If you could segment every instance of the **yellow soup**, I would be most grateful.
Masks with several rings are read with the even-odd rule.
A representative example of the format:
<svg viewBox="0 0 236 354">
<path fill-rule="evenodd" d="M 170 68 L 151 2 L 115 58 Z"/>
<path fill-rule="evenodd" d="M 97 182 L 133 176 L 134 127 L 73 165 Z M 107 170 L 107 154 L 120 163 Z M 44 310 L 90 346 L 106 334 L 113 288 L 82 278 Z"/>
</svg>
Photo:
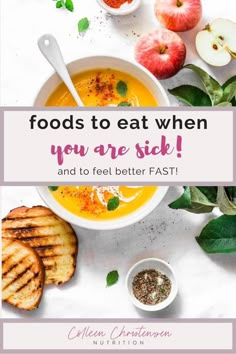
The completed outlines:
<svg viewBox="0 0 236 354">
<path fill-rule="evenodd" d="M 56 191 L 50 192 L 60 205 L 77 216 L 92 220 L 107 220 L 124 216 L 133 212 L 146 203 L 154 194 L 159 187 L 153 186 L 104 186 L 60 186 Z"/>
<path fill-rule="evenodd" d="M 96 69 L 83 72 L 75 75 L 72 78 L 73 83 L 81 98 L 85 106 L 105 106 L 110 105 L 143 106 L 157 106 L 158 104 L 150 91 L 137 79 L 126 73 L 111 69 Z M 73 98 L 64 84 L 62 82 L 56 89 L 47 100 L 46 106 L 77 106 Z"/>
</svg>

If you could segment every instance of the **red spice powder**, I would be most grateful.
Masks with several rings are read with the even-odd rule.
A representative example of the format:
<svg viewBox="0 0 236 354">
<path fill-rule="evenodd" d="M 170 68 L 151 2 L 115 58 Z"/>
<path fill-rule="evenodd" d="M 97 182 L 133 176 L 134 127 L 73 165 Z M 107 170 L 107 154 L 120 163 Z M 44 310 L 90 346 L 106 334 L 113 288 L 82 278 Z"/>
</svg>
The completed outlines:
<svg viewBox="0 0 236 354">
<path fill-rule="evenodd" d="M 122 5 L 127 2 L 128 3 L 132 3 L 133 0 L 103 0 L 105 4 L 106 3 L 109 6 L 113 8 L 120 8 L 121 6 Z"/>
</svg>

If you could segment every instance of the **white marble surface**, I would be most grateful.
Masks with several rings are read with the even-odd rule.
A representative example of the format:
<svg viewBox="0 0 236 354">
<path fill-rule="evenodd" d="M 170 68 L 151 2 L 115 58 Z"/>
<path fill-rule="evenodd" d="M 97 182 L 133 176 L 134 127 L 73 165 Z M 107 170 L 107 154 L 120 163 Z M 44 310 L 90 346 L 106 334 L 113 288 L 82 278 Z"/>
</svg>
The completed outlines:
<svg viewBox="0 0 236 354">
<path fill-rule="evenodd" d="M 179 188 L 171 188 L 160 206 L 149 216 L 142 221 L 130 227 L 115 231 L 99 232 L 77 229 L 80 245 L 76 275 L 71 282 L 62 287 L 48 287 L 45 291 L 39 310 L 29 313 L 18 311 L 7 305 L 3 305 L 3 317 L 79 318 L 83 317 L 108 318 L 137 318 L 151 315 L 139 311 L 130 303 L 125 291 L 124 282 L 125 276 L 130 266 L 137 261 L 145 257 L 159 257 L 169 262 L 175 269 L 179 283 L 179 295 L 171 307 L 153 316 L 157 317 L 186 318 L 236 317 L 235 301 L 236 293 L 236 254 L 220 255 L 207 255 L 200 248 L 194 239 L 212 215 L 194 215 L 181 211 L 170 210 L 167 205 L 180 193 Z M 71 13 L 55 9 L 53 1 L 47 0 L 8 0 L 0 3 L 2 7 L 1 16 L 1 104 L 8 106 L 31 106 L 39 89 L 51 72 L 50 67 L 40 53 L 36 45 L 38 37 L 49 32 L 56 36 L 60 44 L 66 62 L 91 54 L 110 54 L 133 58 L 133 46 L 141 34 L 158 26 L 153 14 L 153 0 L 144 0 L 141 8 L 135 14 L 121 18 L 109 17 L 99 8 L 94 0 L 75 0 L 75 13 Z M 181 34 L 187 45 L 188 52 L 186 63 L 193 62 L 205 68 L 223 82 L 229 77 L 236 73 L 236 65 L 234 61 L 225 68 L 210 68 L 197 57 L 193 39 L 196 32 L 210 20 L 220 16 L 235 20 L 236 8 L 235 0 L 226 0 L 220 3 L 213 0 L 203 0 L 204 15 L 200 24 L 192 31 Z M 43 204 L 34 187 L 4 187 L 2 191 L 2 202 L 3 216 L 15 206 Z M 167 89 L 179 84 L 189 82 L 199 84 L 192 72 L 186 71 L 171 79 L 162 82 Z M 118 284 L 108 289 L 105 285 L 106 274 L 113 269 L 119 269 L 120 279 Z M 87 33 L 81 36 L 77 32 L 77 23 L 79 19 L 86 16 L 90 19 L 91 25 Z M 171 97 L 172 104 L 176 105 L 177 101 Z"/>
</svg>

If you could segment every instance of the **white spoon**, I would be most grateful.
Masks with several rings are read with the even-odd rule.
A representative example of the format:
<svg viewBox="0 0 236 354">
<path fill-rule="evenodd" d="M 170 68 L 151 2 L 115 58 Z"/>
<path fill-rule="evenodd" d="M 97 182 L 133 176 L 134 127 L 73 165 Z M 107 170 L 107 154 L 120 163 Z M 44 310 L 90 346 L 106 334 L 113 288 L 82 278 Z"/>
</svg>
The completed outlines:
<svg viewBox="0 0 236 354">
<path fill-rule="evenodd" d="M 44 56 L 55 70 L 67 87 L 74 99 L 78 105 L 79 106 L 84 106 L 84 105 L 79 95 L 74 86 L 65 64 L 64 61 L 61 51 L 57 42 L 57 41 L 53 35 L 49 34 L 46 34 L 39 38 L 38 42 L 38 46 L 40 50 Z"/>
</svg>

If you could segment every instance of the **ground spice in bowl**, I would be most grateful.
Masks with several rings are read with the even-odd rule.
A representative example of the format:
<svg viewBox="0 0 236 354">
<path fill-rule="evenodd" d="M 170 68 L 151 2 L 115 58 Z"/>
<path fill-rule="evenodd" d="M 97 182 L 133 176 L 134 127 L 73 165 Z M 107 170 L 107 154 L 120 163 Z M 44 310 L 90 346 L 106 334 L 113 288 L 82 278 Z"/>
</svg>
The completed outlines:
<svg viewBox="0 0 236 354">
<path fill-rule="evenodd" d="M 167 299 L 170 294 L 171 290 L 171 282 L 169 278 L 165 275 L 158 271 L 154 269 L 149 269 L 139 272 L 134 278 L 132 284 L 132 288 L 134 296 L 142 303 L 146 305 L 155 305 L 160 303 Z"/>
<path fill-rule="evenodd" d="M 123 4 L 127 3 L 129 4 L 133 2 L 133 0 L 103 0 L 105 4 L 112 8 L 119 9 Z"/>
</svg>

